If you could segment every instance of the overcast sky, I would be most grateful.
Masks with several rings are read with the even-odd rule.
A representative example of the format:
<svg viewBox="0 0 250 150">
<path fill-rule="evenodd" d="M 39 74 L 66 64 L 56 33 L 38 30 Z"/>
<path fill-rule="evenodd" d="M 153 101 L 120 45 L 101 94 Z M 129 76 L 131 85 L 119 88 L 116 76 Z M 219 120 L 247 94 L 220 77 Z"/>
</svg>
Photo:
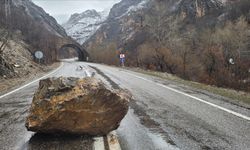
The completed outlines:
<svg viewBox="0 0 250 150">
<path fill-rule="evenodd" d="M 98 11 L 103 11 L 103 10 L 111 8 L 114 4 L 119 2 L 121 0 L 33 0 L 34 4 L 35 3 L 41 7 L 52 16 L 55 17 L 60 24 L 63 23 L 68 20 L 69 16 L 74 13 L 80 13 L 86 10 L 91 9 L 95 9 Z"/>
</svg>

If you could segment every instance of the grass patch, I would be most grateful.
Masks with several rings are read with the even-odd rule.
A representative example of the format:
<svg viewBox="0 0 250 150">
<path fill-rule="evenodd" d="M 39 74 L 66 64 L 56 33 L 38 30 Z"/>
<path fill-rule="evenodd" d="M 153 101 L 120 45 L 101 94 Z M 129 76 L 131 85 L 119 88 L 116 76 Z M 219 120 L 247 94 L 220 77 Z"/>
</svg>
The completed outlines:
<svg viewBox="0 0 250 150">
<path fill-rule="evenodd" d="M 186 85 L 199 90 L 199 89 L 207 91 L 218 95 L 232 99 L 232 100 L 241 102 L 245 103 L 250 104 L 250 93 L 239 91 L 238 91 L 231 89 L 222 88 L 214 86 L 204 84 L 196 82 L 185 80 L 173 75 L 165 73 L 152 71 L 139 69 L 135 68 L 137 69 L 132 69 L 133 71 L 149 75 L 157 77 L 164 79 L 169 80 L 182 84 Z"/>
</svg>

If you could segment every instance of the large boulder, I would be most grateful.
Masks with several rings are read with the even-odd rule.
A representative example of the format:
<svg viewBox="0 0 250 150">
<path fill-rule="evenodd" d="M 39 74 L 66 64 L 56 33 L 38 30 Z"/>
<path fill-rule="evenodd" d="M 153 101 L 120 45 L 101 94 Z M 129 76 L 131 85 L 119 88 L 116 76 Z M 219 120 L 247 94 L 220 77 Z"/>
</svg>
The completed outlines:
<svg viewBox="0 0 250 150">
<path fill-rule="evenodd" d="M 129 100 L 131 97 L 129 93 L 121 90 L 117 91 L 111 90 L 105 87 L 101 81 L 94 78 L 86 78 L 82 79 L 76 78 L 50 78 L 40 81 L 39 88 L 35 93 L 29 115 L 26 121 L 26 128 L 30 131 L 41 133 L 61 133 L 76 134 L 99 135 L 107 135 L 109 132 L 118 128 L 121 121 L 127 113 L 129 106 Z"/>
</svg>

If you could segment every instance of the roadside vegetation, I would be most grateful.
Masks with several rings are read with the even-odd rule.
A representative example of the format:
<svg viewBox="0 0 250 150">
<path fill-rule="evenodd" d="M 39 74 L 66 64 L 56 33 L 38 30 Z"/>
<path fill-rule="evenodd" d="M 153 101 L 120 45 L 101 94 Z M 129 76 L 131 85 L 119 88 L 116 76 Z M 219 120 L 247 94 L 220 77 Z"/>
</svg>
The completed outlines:
<svg viewBox="0 0 250 150">
<path fill-rule="evenodd" d="M 137 32 L 138 36 L 127 43 L 121 49 L 126 50 L 127 61 L 126 66 L 138 67 L 155 71 L 166 72 L 177 76 L 184 79 L 216 86 L 250 92 L 250 10 L 250 1 L 246 0 L 241 0 L 233 4 L 229 3 L 223 8 L 211 10 L 205 14 L 199 13 L 198 7 L 197 14 L 193 16 L 181 9 L 175 15 L 171 14 L 167 11 L 168 6 L 163 1 L 155 1 L 153 6 L 141 17 L 143 21 Z M 110 47 L 110 42 L 92 46 L 90 53 L 95 62 L 115 65 L 119 65 L 119 44 L 113 41 Z M 117 61 L 113 60 L 117 57 Z"/>
<path fill-rule="evenodd" d="M 199 90 L 204 90 L 214 94 L 219 95 L 224 97 L 229 98 L 233 101 L 232 102 L 238 103 L 249 104 L 250 107 L 250 93 L 245 92 L 241 91 L 233 90 L 234 89 L 221 88 L 214 86 L 196 82 L 191 81 L 182 79 L 182 78 L 166 73 L 159 72 L 148 70 L 146 70 L 135 68 L 132 69 L 129 70 L 131 70 L 148 75 L 158 77 L 162 79 L 163 79 L 175 82 L 179 84 L 186 85 L 192 88 Z"/>
</svg>

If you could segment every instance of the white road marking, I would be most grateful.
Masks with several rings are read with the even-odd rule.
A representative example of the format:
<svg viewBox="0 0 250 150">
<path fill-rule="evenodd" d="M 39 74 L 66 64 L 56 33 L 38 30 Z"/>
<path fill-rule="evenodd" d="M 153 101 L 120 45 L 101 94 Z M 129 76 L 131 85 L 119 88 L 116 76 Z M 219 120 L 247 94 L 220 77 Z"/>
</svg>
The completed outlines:
<svg viewBox="0 0 250 150">
<path fill-rule="evenodd" d="M 0 95 L 0 99 L 5 97 L 18 91 L 32 84 L 37 82 L 42 79 L 47 77 L 53 74 L 59 70 L 63 67 L 63 63 L 61 63 L 61 65 L 55 70 L 42 77 L 31 82 L 25 85 L 23 85 L 23 86 L 12 91 L 1 96 Z M 94 146 L 94 150 L 105 150 L 104 141 L 103 142 L 103 137 L 98 137 L 100 138 L 95 138 Z M 90 77 L 91 75 L 89 71 L 87 70 L 85 70 L 87 75 L 88 76 Z"/>
<path fill-rule="evenodd" d="M 44 76 L 31 82 L 16 89 L 10 92 L 0 96 L 0 99 L 5 97 L 18 91 L 34 83 L 38 82 L 38 81 L 51 75 L 58 71 L 58 70 L 62 68 L 63 64 L 62 61 L 60 65 L 56 70 L 51 71 L 51 72 Z"/>
<path fill-rule="evenodd" d="M 204 100 L 188 94 L 175 89 L 162 84 L 158 83 L 155 82 L 139 76 L 133 74 L 126 71 L 124 71 L 128 74 L 130 74 L 130 75 L 143 80 L 153 83 L 157 84 L 157 85 L 172 91 L 186 96 L 201 102 L 209 105 L 216 108 L 231 114 L 246 120 L 250 121 L 250 117 L 244 115 L 231 110 L 225 108 L 212 103 L 208 102 Z"/>
<path fill-rule="evenodd" d="M 94 137 L 94 141 L 93 148 L 95 150 L 105 150 L 104 142 L 104 138 L 102 137 L 96 137 L 95 139 Z"/>
<path fill-rule="evenodd" d="M 109 134 L 107 136 L 109 147 L 110 150 L 121 150 L 120 143 L 119 145 L 119 140 L 118 140 L 116 132 L 112 131 L 114 132 L 112 132 Z"/>
</svg>

